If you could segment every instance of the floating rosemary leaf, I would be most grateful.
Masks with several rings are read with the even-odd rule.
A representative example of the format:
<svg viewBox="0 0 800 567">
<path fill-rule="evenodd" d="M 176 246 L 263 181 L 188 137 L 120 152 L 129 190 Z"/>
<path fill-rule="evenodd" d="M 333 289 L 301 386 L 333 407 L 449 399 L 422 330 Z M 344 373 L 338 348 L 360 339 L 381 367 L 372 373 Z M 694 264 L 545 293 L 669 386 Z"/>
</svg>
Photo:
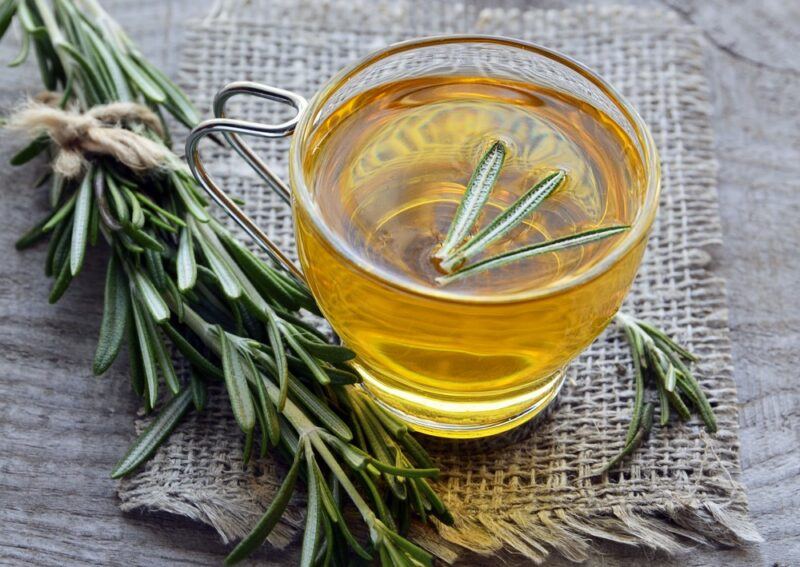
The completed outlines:
<svg viewBox="0 0 800 567">
<path fill-rule="evenodd" d="M 456 266 L 482 252 L 487 246 L 513 229 L 528 216 L 548 197 L 562 184 L 566 177 L 566 172 L 561 169 L 551 174 L 535 185 L 497 217 L 494 221 L 472 238 L 455 250 L 441 262 L 441 268 L 448 273 Z"/>
<path fill-rule="evenodd" d="M 506 149 L 502 141 L 496 141 L 483 156 L 468 182 L 463 198 L 457 210 L 441 248 L 436 252 L 435 257 L 443 260 L 447 258 L 455 248 L 459 246 L 469 233 L 477 220 L 487 200 L 498 177 L 505 159 Z"/>
<path fill-rule="evenodd" d="M 595 229 L 545 242 L 535 244 L 504 253 L 470 265 L 456 272 L 436 278 L 437 283 L 444 285 L 468 276 L 474 275 L 481 272 L 535 256 L 583 245 L 615 235 L 628 230 L 628 226 L 614 226 Z"/>
</svg>

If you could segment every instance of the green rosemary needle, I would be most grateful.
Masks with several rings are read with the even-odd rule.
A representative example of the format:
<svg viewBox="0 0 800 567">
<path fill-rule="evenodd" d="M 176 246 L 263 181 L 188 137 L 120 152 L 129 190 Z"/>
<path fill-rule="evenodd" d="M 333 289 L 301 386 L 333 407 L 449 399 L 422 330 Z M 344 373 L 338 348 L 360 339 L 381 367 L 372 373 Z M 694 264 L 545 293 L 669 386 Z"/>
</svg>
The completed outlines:
<svg viewBox="0 0 800 567">
<path fill-rule="evenodd" d="M 494 256 L 482 261 L 471 264 L 464 268 L 452 273 L 436 278 L 436 282 L 443 285 L 451 283 L 462 278 L 535 256 L 579 246 L 607 238 L 628 230 L 628 226 L 611 226 L 582 232 L 577 234 L 539 243 Z"/>
<path fill-rule="evenodd" d="M 458 207 L 442 246 L 434 256 L 445 261 L 454 249 L 465 239 L 476 222 L 489 196 L 502 168 L 505 159 L 506 151 L 505 145 L 500 141 L 496 141 L 486 152 L 473 172 L 466 188 L 464 196 Z"/>
</svg>

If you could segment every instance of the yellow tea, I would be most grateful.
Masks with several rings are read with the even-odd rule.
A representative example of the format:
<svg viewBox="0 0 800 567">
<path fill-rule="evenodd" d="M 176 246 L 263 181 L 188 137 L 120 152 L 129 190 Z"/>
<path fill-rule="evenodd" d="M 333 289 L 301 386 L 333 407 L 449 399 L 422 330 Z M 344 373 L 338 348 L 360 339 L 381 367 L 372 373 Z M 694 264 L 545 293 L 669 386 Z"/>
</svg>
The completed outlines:
<svg viewBox="0 0 800 567">
<path fill-rule="evenodd" d="M 646 180 L 640 156 L 627 133 L 602 111 L 568 94 L 528 83 L 476 77 L 428 77 L 390 82 L 351 98 L 317 125 L 309 137 L 302 165 L 315 210 L 333 238 L 325 238 L 303 208 L 297 210 L 296 230 L 303 269 L 322 311 L 345 343 L 359 354 L 356 365 L 372 395 L 424 432 L 455 437 L 469 437 L 501 432 L 532 416 L 558 393 L 565 365 L 594 339 L 617 310 L 634 276 L 645 243 L 643 238 L 610 269 L 596 275 L 589 273 L 623 240 L 623 234 L 581 246 L 512 263 L 442 285 L 435 280 L 443 274 L 435 255 L 446 234 L 477 162 L 497 139 L 507 147 L 504 165 L 475 229 L 483 227 L 546 175 L 559 168 L 567 173 L 565 182 L 526 219 L 480 254 L 477 260 L 535 243 L 609 225 L 632 225 L 643 203 Z"/>
</svg>

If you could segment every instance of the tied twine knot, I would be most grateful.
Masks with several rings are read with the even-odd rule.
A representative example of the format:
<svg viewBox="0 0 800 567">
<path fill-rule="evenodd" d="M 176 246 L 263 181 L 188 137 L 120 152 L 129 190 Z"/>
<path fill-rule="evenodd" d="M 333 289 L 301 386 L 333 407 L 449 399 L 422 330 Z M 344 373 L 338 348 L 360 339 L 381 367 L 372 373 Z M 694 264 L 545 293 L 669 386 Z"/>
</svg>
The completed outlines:
<svg viewBox="0 0 800 567">
<path fill-rule="evenodd" d="M 109 155 L 135 172 L 143 172 L 167 166 L 174 167 L 178 159 L 162 142 L 151 139 L 142 133 L 147 128 L 163 139 L 165 133 L 159 117 L 146 106 L 132 102 L 118 102 L 95 106 L 82 113 L 74 109 L 62 109 L 57 106 L 59 98 L 56 93 L 44 92 L 18 110 L 9 119 L 7 127 L 27 133 L 32 139 L 45 133 L 58 148 L 52 166 L 54 172 L 66 178 L 77 178 L 87 165 L 87 155 Z"/>
</svg>

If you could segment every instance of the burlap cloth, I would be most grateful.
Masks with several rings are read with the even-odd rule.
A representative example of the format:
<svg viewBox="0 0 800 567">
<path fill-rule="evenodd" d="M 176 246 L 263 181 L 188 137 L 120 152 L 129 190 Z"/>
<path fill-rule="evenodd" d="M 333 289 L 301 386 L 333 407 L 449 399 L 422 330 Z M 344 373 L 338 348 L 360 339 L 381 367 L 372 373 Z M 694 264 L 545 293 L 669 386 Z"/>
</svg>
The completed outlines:
<svg viewBox="0 0 800 567">
<path fill-rule="evenodd" d="M 426 531 L 427 544 L 451 561 L 461 546 L 484 553 L 510 549 L 538 561 L 554 549 L 573 561 L 588 558 L 592 539 L 604 539 L 678 553 L 700 542 L 735 545 L 760 539 L 747 517 L 747 502 L 739 477 L 736 391 L 732 379 L 724 283 L 709 270 L 709 252 L 721 239 L 709 117 L 709 92 L 703 76 L 702 50 L 698 32 L 665 11 L 625 7 L 585 8 L 562 11 L 483 10 L 445 3 L 351 0 L 347 3 L 272 1 L 267 7 L 226 1 L 217 6 L 207 20 L 190 26 L 182 55 L 181 80 L 201 109 L 210 109 L 213 94 L 228 81 L 248 78 L 310 95 L 339 68 L 369 51 L 401 39 L 437 32 L 475 32 L 500 34 L 539 42 L 570 54 L 599 72 L 635 104 L 651 127 L 663 161 L 663 196 L 647 254 L 625 308 L 673 333 L 702 358 L 697 372 L 716 412 L 720 432 L 709 437 L 697 421 L 660 428 L 621 470 L 600 478 L 588 475 L 621 449 L 633 396 L 630 354 L 620 332 L 611 328 L 574 363 L 557 407 L 524 442 L 471 454 L 457 448 L 434 448 L 434 456 L 443 471 L 438 487 L 458 521 L 456 528 L 441 528 L 441 539 Z M 216 395 L 205 413 L 190 416 L 142 471 L 118 486 L 122 510 L 145 509 L 182 514 L 214 526 L 225 541 L 244 535 L 266 508 L 284 471 L 270 459 L 242 468 L 242 440 L 224 395 Z M 288 250 L 292 247 L 291 213 L 226 150 L 206 150 L 226 186 L 246 199 L 248 211 Z M 271 540 L 277 546 L 287 545 L 301 524 L 303 512 L 301 495 Z M 269 163 L 284 175 L 287 140 L 257 144 Z M 277 111 L 269 105 L 233 104 L 231 115 L 265 120 Z"/>
</svg>

